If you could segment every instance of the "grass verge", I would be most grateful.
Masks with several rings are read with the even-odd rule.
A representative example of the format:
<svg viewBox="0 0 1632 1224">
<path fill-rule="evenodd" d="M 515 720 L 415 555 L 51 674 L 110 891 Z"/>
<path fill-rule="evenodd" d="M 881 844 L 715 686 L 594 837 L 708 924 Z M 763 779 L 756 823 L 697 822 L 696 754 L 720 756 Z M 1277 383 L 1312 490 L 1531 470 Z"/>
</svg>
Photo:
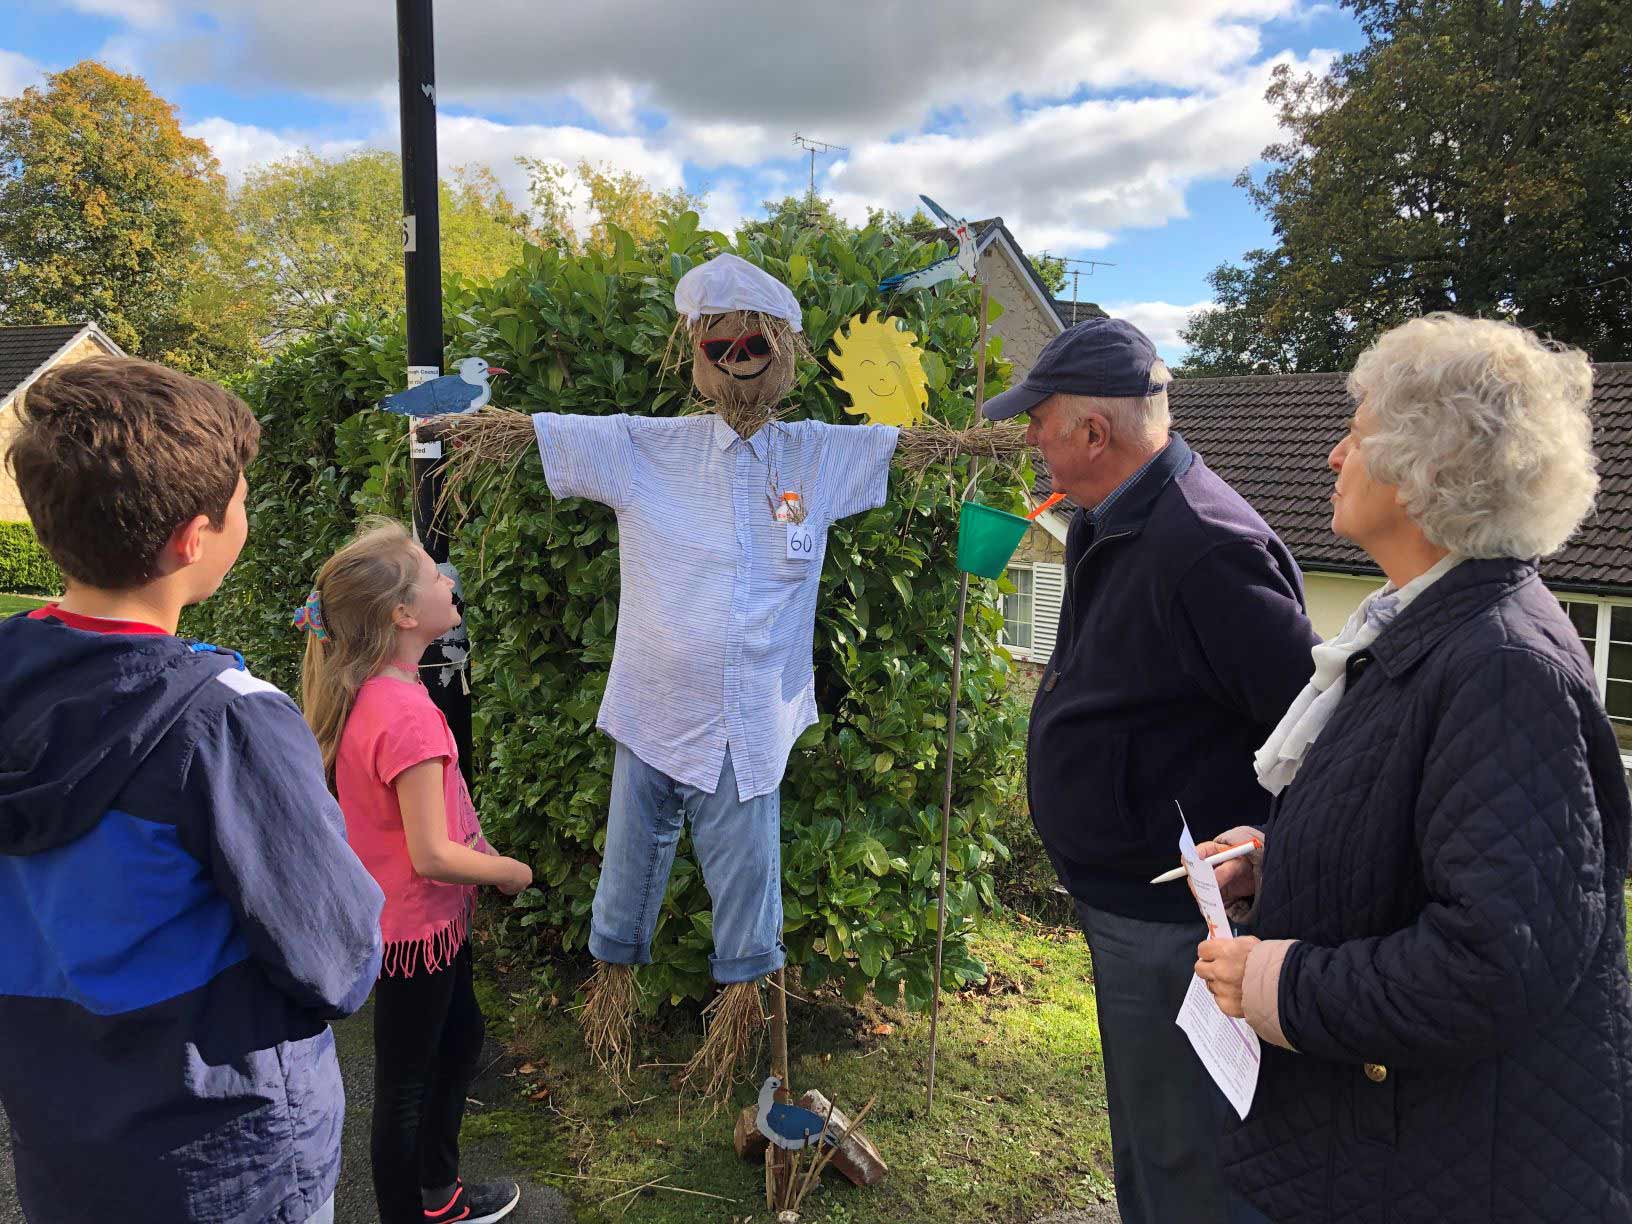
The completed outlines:
<svg viewBox="0 0 1632 1224">
<path fill-rule="evenodd" d="M 803 1219 L 837 1224 L 975 1219 L 1001 1224 L 1110 1198 L 1109 1135 L 1087 950 L 1077 934 L 1009 915 L 988 921 L 974 948 L 989 968 L 985 984 L 942 1001 L 935 1114 L 926 1117 L 924 1096 L 929 1020 L 871 1002 L 858 1009 L 825 992 L 790 1002 L 790 1074 L 796 1089 L 818 1088 L 853 1114 L 875 1093 L 879 1099 L 865 1127 L 891 1169 L 881 1186 L 856 1190 L 831 1170 L 806 1203 Z M 753 1086 L 740 1085 L 730 1105 L 716 1113 L 676 1096 L 669 1079 L 699 1039 L 693 1018 L 642 1030 L 641 1070 L 621 1093 L 588 1065 L 567 1001 L 531 1010 L 490 984 L 484 1004 L 491 1015 L 518 1015 L 506 1036 L 519 1057 L 524 1104 L 469 1118 L 466 1131 L 506 1138 L 518 1169 L 567 1191 L 585 1222 L 633 1218 L 658 1224 L 765 1218 L 762 1166 L 738 1160 L 731 1139 L 736 1110 L 754 1098 Z M 721 1199 L 653 1189 L 613 1198 L 621 1192 L 665 1176 L 671 1185 Z"/>
<path fill-rule="evenodd" d="M 47 600 L 30 596 L 0 593 L 0 616 L 9 616 L 18 612 L 28 611 L 44 605 Z"/>
</svg>

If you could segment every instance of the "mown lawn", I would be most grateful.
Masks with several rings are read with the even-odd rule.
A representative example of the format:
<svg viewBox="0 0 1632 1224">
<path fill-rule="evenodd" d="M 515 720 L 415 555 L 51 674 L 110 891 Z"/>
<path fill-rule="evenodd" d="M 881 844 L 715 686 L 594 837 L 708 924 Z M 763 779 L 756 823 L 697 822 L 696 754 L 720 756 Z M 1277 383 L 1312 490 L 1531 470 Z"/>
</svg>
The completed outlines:
<svg viewBox="0 0 1632 1224">
<path fill-rule="evenodd" d="M 804 1209 L 804 1220 L 839 1222 L 977 1220 L 999 1224 L 1111 1198 L 1108 1127 L 1087 950 L 1078 934 L 1010 915 L 988 922 L 974 949 L 990 970 L 986 984 L 942 1002 L 935 1114 L 925 1114 L 924 1076 L 929 1020 L 870 1002 L 859 1010 L 826 993 L 790 1004 L 790 1062 L 795 1089 L 819 1088 L 852 1114 L 875 1094 L 878 1100 L 864 1127 L 891 1168 L 882 1185 L 859 1191 L 831 1170 Z M 588 1065 L 566 998 L 537 1008 L 490 987 L 485 1010 L 525 1017 L 507 1035 L 520 1056 L 529 1103 L 468 1118 L 466 1131 L 507 1137 L 518 1171 L 563 1188 L 586 1222 L 628 1218 L 665 1224 L 765 1217 L 762 1166 L 738 1160 L 731 1139 L 736 1110 L 755 1095 L 746 1084 L 719 1113 L 677 1098 L 669 1077 L 697 1044 L 696 1019 L 645 1029 L 641 1070 L 622 1094 Z M 731 1201 L 657 1190 L 613 1199 L 617 1193 L 667 1175 L 669 1184 Z"/>
<path fill-rule="evenodd" d="M 8 594 L 0 593 L 0 616 L 8 616 L 18 612 L 27 611 L 41 606 L 47 601 L 41 598 L 30 596 Z"/>
</svg>

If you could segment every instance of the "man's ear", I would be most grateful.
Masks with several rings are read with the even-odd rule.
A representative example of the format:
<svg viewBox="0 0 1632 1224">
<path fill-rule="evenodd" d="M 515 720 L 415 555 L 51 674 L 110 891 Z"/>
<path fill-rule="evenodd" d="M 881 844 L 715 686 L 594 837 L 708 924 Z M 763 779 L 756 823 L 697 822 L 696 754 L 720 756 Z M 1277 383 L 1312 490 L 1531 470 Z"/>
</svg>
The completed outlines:
<svg viewBox="0 0 1632 1224">
<path fill-rule="evenodd" d="M 1097 454 L 1107 450 L 1111 443 L 1111 427 L 1108 418 L 1097 410 L 1090 410 L 1083 415 L 1081 428 L 1087 435 L 1086 440 L 1089 448 Z"/>
</svg>

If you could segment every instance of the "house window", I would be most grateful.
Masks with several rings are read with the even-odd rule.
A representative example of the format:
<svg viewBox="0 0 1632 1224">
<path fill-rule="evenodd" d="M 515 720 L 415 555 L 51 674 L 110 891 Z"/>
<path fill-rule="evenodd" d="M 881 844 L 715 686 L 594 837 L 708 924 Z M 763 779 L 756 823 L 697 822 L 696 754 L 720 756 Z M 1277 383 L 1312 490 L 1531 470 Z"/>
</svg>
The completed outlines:
<svg viewBox="0 0 1632 1224">
<path fill-rule="evenodd" d="M 1561 603 L 1580 636 L 1594 667 L 1595 675 L 1624 757 L 1632 757 L 1632 605 L 1596 603 L 1578 599 L 1561 599 Z"/>
<path fill-rule="evenodd" d="M 1009 566 L 1005 578 L 1014 589 L 1014 593 L 1001 595 L 1001 605 L 1004 621 L 1001 642 L 1021 657 L 1029 657 L 1033 642 L 1033 573 L 1030 566 Z"/>
<path fill-rule="evenodd" d="M 1623 754 L 1632 753 L 1632 605 L 1604 606 L 1608 626 L 1608 641 L 1604 648 L 1606 659 L 1602 669 L 1605 687 L 1605 701 Z"/>
</svg>

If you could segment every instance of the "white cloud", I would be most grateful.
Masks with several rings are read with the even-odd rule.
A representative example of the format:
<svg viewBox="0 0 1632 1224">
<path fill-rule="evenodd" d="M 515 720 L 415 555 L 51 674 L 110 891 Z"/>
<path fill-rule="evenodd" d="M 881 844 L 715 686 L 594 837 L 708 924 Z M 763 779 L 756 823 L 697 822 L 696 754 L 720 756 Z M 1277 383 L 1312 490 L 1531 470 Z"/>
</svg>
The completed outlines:
<svg viewBox="0 0 1632 1224">
<path fill-rule="evenodd" d="M 42 81 L 45 74 L 44 67 L 27 57 L 17 53 L 0 49 L 0 97 L 8 97 L 21 94 L 23 90 Z"/>
<path fill-rule="evenodd" d="M 1111 317 L 1129 320 L 1148 336 L 1164 359 L 1174 364 L 1186 350 L 1178 331 L 1187 324 L 1190 314 L 1212 308 L 1215 304 L 1210 299 L 1192 304 L 1184 305 L 1160 301 L 1117 303 L 1103 303 L 1102 307 Z"/>
<path fill-rule="evenodd" d="M 444 175 L 466 162 L 488 165 L 506 192 L 519 204 L 528 200 L 528 175 L 514 160 L 523 155 L 575 168 L 580 161 L 636 173 L 656 189 L 669 190 L 684 187 L 683 167 L 678 157 L 633 136 L 614 136 L 566 125 L 505 124 L 477 116 L 441 116 L 438 126 L 438 156 Z M 231 185 L 241 185 L 247 170 L 291 157 L 307 148 L 323 158 L 338 158 L 362 148 L 399 149 L 401 139 L 392 113 L 366 139 L 334 140 L 295 131 L 276 131 L 215 116 L 185 126 L 186 133 L 210 143 Z M 739 187 L 713 193 L 709 202 L 709 223 L 723 229 L 740 221 L 745 204 Z M 579 188 L 570 198 L 569 214 L 574 226 L 584 228 L 592 221 L 587 194 Z"/>
<path fill-rule="evenodd" d="M 246 172 L 253 167 L 290 158 L 307 148 L 323 158 L 337 158 L 365 146 L 362 140 L 325 140 L 290 132 L 281 133 L 253 125 L 241 124 L 219 117 L 212 117 L 184 126 L 187 135 L 203 140 L 211 146 L 230 184 L 235 187 L 241 184 Z"/>
<path fill-rule="evenodd" d="M 1238 74 L 1219 92 L 1113 100 L 1093 100 L 1033 109 L 1014 121 L 969 134 L 929 133 L 859 144 L 826 174 L 827 187 L 843 216 L 860 221 L 870 205 L 912 210 L 921 191 L 964 217 L 1001 215 L 1029 250 L 1095 249 L 1107 246 L 1117 231 L 1132 227 L 1155 227 L 1186 215 L 1185 190 L 1194 181 L 1231 175 L 1252 161 L 1278 134 L 1277 119 L 1262 96 L 1274 63 L 1291 62 L 1298 68 L 1320 68 L 1325 58 L 1301 62 L 1284 55 Z"/>
<path fill-rule="evenodd" d="M 994 108 L 1068 98 L 1083 88 L 1101 91 L 1143 85 L 1169 89 L 1215 89 L 1260 54 L 1262 22 L 1295 16 L 1310 0 L 1042 0 L 1019 5 L 988 0 L 943 0 L 932 9 L 910 4 L 766 4 L 761 0 L 714 0 L 706 9 L 660 0 L 600 0 L 592 4 L 539 6 L 532 0 L 487 0 L 443 9 L 436 31 L 439 83 L 444 99 L 509 114 L 565 93 L 611 127 L 629 131 L 639 106 L 667 116 L 676 134 L 704 124 L 760 127 L 778 144 L 798 128 L 843 145 L 921 127 L 931 115 L 956 111 L 977 116 Z M 320 5 L 258 0 L 206 4 L 201 0 L 125 0 L 153 20 L 135 30 L 151 68 L 162 78 L 228 80 L 355 100 L 367 97 L 396 78 L 393 10 L 375 0 L 327 0 Z M 735 164 L 751 164 L 764 155 L 761 143 L 749 140 Z M 111 11 L 119 0 L 80 0 Z"/>
<path fill-rule="evenodd" d="M 163 0 L 69 0 L 71 8 L 88 14 L 121 20 L 140 28 L 153 28 L 162 26 L 172 19 L 176 6 Z"/>
<path fill-rule="evenodd" d="M 733 235 L 744 221 L 751 207 L 757 212 L 757 201 L 751 201 L 741 184 L 731 183 L 709 187 L 701 215 L 702 227 Z"/>
</svg>

